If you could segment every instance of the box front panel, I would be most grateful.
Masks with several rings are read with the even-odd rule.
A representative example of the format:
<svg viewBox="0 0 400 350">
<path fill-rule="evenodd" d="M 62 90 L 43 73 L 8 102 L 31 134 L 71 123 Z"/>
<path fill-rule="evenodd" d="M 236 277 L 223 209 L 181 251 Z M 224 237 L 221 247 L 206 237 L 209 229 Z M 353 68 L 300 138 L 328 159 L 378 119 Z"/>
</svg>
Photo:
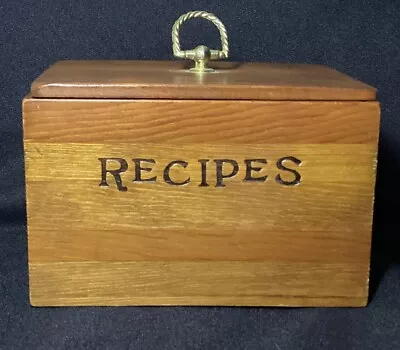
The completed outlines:
<svg viewBox="0 0 400 350">
<path fill-rule="evenodd" d="M 144 305 L 167 304 L 198 305 L 361 305 L 366 303 L 367 291 L 379 107 L 373 102 L 301 102 L 114 100 L 57 100 L 25 99 L 24 117 L 31 301 L 33 305 Z"/>
</svg>

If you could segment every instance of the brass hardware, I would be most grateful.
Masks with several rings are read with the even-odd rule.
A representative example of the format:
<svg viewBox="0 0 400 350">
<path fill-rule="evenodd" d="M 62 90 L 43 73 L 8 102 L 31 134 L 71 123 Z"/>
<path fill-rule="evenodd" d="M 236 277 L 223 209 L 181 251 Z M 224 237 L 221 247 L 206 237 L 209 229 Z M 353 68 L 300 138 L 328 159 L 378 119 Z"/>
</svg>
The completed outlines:
<svg viewBox="0 0 400 350">
<path fill-rule="evenodd" d="M 175 57 L 194 60 L 195 64 L 195 67 L 191 68 L 190 71 L 199 73 L 215 71 L 214 69 L 207 67 L 208 60 L 214 60 L 227 58 L 229 53 L 228 37 L 226 29 L 224 25 L 214 14 L 203 11 L 192 11 L 178 17 L 172 28 L 172 38 L 173 52 Z M 179 31 L 182 24 L 191 18 L 203 18 L 209 20 L 216 25 L 219 30 L 221 39 L 222 50 L 218 50 L 210 49 L 206 46 L 202 45 L 198 46 L 194 49 L 190 50 L 181 50 L 179 36 Z"/>
</svg>

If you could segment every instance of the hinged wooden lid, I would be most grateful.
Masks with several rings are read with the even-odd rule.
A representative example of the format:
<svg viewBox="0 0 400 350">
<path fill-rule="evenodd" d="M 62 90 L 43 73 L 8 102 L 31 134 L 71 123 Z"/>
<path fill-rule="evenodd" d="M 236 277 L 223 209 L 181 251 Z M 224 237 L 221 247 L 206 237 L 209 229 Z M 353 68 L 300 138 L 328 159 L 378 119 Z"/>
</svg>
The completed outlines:
<svg viewBox="0 0 400 350">
<path fill-rule="evenodd" d="M 31 93 L 33 98 L 90 98 L 101 99 L 105 98 L 132 99 L 189 99 L 234 100 L 325 100 L 334 101 L 354 100 L 359 101 L 376 99 L 376 89 L 330 68 L 318 65 L 249 63 L 213 62 L 208 64 L 217 71 L 209 73 L 194 73 L 187 70 L 189 62 L 185 61 L 61 61 L 49 68 L 32 84 Z"/>
</svg>

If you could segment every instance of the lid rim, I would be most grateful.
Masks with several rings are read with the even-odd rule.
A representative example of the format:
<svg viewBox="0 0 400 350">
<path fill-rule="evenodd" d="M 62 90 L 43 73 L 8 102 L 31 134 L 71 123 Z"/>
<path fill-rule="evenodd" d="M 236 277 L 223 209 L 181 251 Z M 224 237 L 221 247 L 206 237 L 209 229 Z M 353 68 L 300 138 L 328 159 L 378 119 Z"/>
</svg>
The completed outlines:
<svg viewBox="0 0 400 350">
<path fill-rule="evenodd" d="M 316 101 L 376 101 L 377 89 L 335 70 L 321 65 L 252 63 L 216 62 L 215 66 L 233 68 L 223 70 L 220 74 L 200 75 L 183 71 L 187 62 L 179 61 L 61 61 L 52 66 L 31 84 L 31 97 L 36 98 L 129 99 L 176 99 L 213 100 Z M 150 65 L 154 69 L 148 69 Z"/>
</svg>

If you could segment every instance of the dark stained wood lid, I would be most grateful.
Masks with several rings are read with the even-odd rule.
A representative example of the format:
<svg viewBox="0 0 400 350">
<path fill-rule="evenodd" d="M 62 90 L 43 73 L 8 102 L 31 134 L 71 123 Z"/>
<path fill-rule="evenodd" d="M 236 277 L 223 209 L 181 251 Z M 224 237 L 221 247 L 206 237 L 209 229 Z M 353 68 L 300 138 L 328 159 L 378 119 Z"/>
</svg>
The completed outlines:
<svg viewBox="0 0 400 350">
<path fill-rule="evenodd" d="M 207 99 L 230 100 L 343 100 L 363 101 L 376 99 L 376 90 L 372 87 L 328 67 L 318 65 L 212 62 L 208 65 L 215 68 L 216 72 L 201 74 L 192 73 L 186 69 L 193 63 L 188 61 L 61 61 L 46 70 L 32 85 L 31 91 L 32 97 L 41 98 L 91 98 L 152 99 Z"/>
</svg>

